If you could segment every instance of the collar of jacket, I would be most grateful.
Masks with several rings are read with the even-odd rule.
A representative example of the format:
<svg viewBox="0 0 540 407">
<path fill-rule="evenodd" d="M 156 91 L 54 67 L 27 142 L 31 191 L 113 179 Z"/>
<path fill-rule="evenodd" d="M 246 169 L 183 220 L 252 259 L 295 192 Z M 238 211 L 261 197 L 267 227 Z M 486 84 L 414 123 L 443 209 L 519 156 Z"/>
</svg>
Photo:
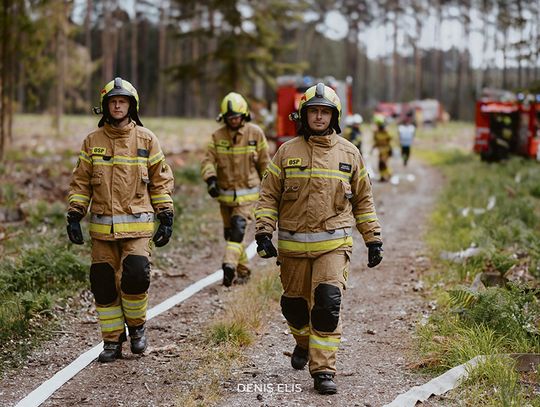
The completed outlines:
<svg viewBox="0 0 540 407">
<path fill-rule="evenodd" d="M 128 124 L 121 128 L 118 128 L 113 126 L 106 122 L 103 128 L 106 135 L 111 138 L 118 138 L 127 137 L 129 136 L 131 131 L 135 126 L 135 122 L 131 121 Z"/>
<path fill-rule="evenodd" d="M 312 144 L 314 146 L 332 147 L 336 144 L 338 140 L 338 136 L 335 131 L 331 131 L 333 132 L 327 135 L 311 135 L 308 140 L 307 139 L 308 144 Z"/>
</svg>

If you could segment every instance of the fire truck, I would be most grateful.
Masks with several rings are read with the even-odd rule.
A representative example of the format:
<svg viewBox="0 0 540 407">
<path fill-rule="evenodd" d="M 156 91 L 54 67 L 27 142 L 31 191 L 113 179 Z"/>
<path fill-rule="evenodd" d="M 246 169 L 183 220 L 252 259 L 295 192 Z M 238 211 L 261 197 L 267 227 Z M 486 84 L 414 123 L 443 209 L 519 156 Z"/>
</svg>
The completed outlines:
<svg viewBox="0 0 540 407">
<path fill-rule="evenodd" d="M 352 78 L 348 77 L 345 81 L 341 81 L 329 76 L 321 79 L 317 79 L 309 76 L 292 75 L 290 76 L 282 76 L 277 78 L 277 99 L 276 128 L 275 139 L 277 148 L 285 142 L 291 139 L 297 135 L 297 123 L 289 119 L 289 115 L 298 110 L 300 98 L 308 88 L 321 82 L 335 90 L 342 104 L 342 113 L 340 126 L 343 130 L 345 126 L 344 120 L 346 116 L 352 114 Z"/>
<path fill-rule="evenodd" d="M 480 155 L 482 160 L 489 161 L 496 161 L 506 158 L 511 154 L 515 154 L 535 159 L 540 161 L 540 94 L 535 97 L 519 95 L 512 98 L 502 98 L 488 94 L 477 101 L 475 118 L 476 128 L 474 151 Z"/>
</svg>

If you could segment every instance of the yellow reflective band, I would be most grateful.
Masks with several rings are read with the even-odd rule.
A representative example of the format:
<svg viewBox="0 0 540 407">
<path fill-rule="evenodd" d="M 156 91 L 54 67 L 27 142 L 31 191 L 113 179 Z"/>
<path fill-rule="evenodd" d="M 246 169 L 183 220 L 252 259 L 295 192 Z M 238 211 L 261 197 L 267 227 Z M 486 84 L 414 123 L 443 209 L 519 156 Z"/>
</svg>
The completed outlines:
<svg viewBox="0 0 540 407">
<path fill-rule="evenodd" d="M 259 193 L 255 193 L 253 194 L 245 195 L 236 197 L 228 195 L 221 195 L 218 197 L 218 201 L 221 202 L 227 203 L 238 202 L 248 202 L 257 201 L 259 197 Z"/>
<path fill-rule="evenodd" d="M 259 151 L 263 149 L 264 148 L 268 148 L 268 144 L 267 144 L 266 140 L 263 139 L 262 142 L 257 145 L 257 151 Z"/>
<path fill-rule="evenodd" d="M 267 169 L 267 171 L 271 173 L 277 177 L 279 177 L 282 170 L 271 161 L 268 166 Z"/>
<path fill-rule="evenodd" d="M 243 250 L 240 256 L 239 260 L 239 264 L 245 265 L 248 264 L 248 258 L 245 250 Z"/>
<path fill-rule="evenodd" d="M 358 224 L 379 220 L 378 219 L 375 213 L 376 212 L 370 212 L 364 214 L 358 215 L 355 217 L 357 225 Z"/>
<path fill-rule="evenodd" d="M 154 223 L 146 223 L 139 222 L 135 223 L 114 223 L 114 231 L 119 233 L 124 232 L 149 232 L 147 231 L 153 232 L 154 228 Z"/>
<path fill-rule="evenodd" d="M 148 158 L 142 157 L 114 156 L 107 160 L 105 160 L 103 156 L 92 156 L 92 161 L 93 165 L 113 166 L 114 165 L 126 165 L 130 166 L 135 165 L 141 165 L 146 166 L 148 162 Z"/>
<path fill-rule="evenodd" d="M 88 203 L 90 202 L 90 198 L 88 196 L 80 194 L 73 194 L 69 196 L 69 202 L 77 202 Z"/>
<path fill-rule="evenodd" d="M 298 336 L 309 336 L 309 325 L 307 325 L 299 329 L 297 329 L 294 327 L 290 325 L 289 326 L 289 327 L 291 334 Z"/>
<path fill-rule="evenodd" d="M 217 153 L 220 154 L 232 155 L 237 154 L 248 154 L 256 151 L 256 146 L 243 146 L 237 147 L 221 146 L 217 146 L 216 149 Z"/>
<path fill-rule="evenodd" d="M 232 250 L 237 252 L 241 254 L 243 251 L 243 245 L 240 243 L 228 241 L 227 244 L 226 250 Z"/>
<path fill-rule="evenodd" d="M 332 250 L 336 249 L 343 246 L 353 246 L 353 240 L 351 236 L 339 238 L 338 239 L 316 242 L 299 242 L 282 240 L 278 240 L 278 248 L 280 249 L 299 252 L 312 252 Z"/>
<path fill-rule="evenodd" d="M 169 194 L 163 194 L 161 195 L 151 195 L 151 202 L 152 204 L 163 203 L 172 203 L 173 201 Z"/>
<path fill-rule="evenodd" d="M 160 151 L 154 155 L 148 158 L 148 159 L 150 166 L 152 166 L 157 163 L 163 160 L 164 160 L 164 155 L 162 151 Z"/>
<path fill-rule="evenodd" d="M 80 159 L 90 164 L 92 163 L 90 156 L 83 151 L 80 151 L 79 158 Z"/>
<path fill-rule="evenodd" d="M 208 172 L 216 172 L 214 164 L 208 163 L 201 169 L 201 174 L 206 174 Z"/>
<path fill-rule="evenodd" d="M 125 316 L 132 319 L 143 318 L 146 314 L 147 306 L 148 302 L 148 298 L 146 295 L 143 299 L 135 301 L 122 298 L 122 305 Z"/>
<path fill-rule="evenodd" d="M 98 312 L 99 319 L 102 320 L 112 319 L 122 317 L 123 313 L 122 312 L 122 308 L 119 306 L 115 306 L 111 307 L 96 307 L 96 311 Z"/>
<path fill-rule="evenodd" d="M 90 223 L 89 227 L 89 231 L 92 232 L 104 234 L 110 234 L 111 232 L 112 225 L 110 224 L 107 225 L 103 224 Z"/>
<path fill-rule="evenodd" d="M 208 143 L 207 147 L 208 149 L 212 149 L 215 150 L 215 144 L 213 142 L 209 142 L 211 143 Z"/>
<path fill-rule="evenodd" d="M 255 219 L 259 219 L 263 217 L 267 217 L 273 220 L 277 220 L 278 218 L 278 211 L 275 210 L 270 208 L 262 208 L 255 211 Z"/>
<path fill-rule="evenodd" d="M 343 171 L 326 169 L 316 168 L 307 168 L 303 169 L 297 168 L 285 168 L 286 178 L 317 178 L 338 179 L 342 180 L 349 181 L 351 177 L 351 174 Z"/>
<path fill-rule="evenodd" d="M 321 337 L 313 335 L 310 335 L 309 340 L 309 347 L 319 349 L 331 351 L 337 351 L 339 347 L 340 342 L 340 338 L 328 337 Z"/>
<path fill-rule="evenodd" d="M 363 168 L 362 169 L 359 174 L 359 179 L 362 179 L 368 175 L 367 167 L 366 169 L 365 167 Z"/>
<path fill-rule="evenodd" d="M 121 319 L 115 320 L 111 320 L 107 323 L 103 322 L 100 319 L 100 327 L 102 332 L 110 332 L 120 330 L 124 330 L 124 326 L 125 324 L 123 317 Z"/>
</svg>

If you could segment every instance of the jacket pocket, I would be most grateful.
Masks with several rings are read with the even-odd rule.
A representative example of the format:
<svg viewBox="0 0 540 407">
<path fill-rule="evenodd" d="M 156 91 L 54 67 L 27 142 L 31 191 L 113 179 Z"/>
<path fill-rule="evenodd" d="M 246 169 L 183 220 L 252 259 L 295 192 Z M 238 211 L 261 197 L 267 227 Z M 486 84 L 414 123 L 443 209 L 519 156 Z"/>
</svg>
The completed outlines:
<svg viewBox="0 0 540 407">
<path fill-rule="evenodd" d="M 144 197 L 148 190 L 148 185 L 150 182 L 148 174 L 148 168 L 146 167 L 139 166 L 139 182 L 137 183 L 136 196 L 138 198 L 140 198 Z"/>
<path fill-rule="evenodd" d="M 300 192 L 300 184 L 296 182 L 287 182 L 286 180 L 284 187 L 284 191 L 282 195 L 282 199 L 288 201 L 293 200 L 297 200 L 299 196 Z"/>
<path fill-rule="evenodd" d="M 93 174 L 90 181 L 90 184 L 94 186 L 101 185 L 102 183 L 102 173 L 100 172 Z"/>
<path fill-rule="evenodd" d="M 284 230 L 293 232 L 297 231 L 298 221 L 294 220 L 285 220 L 279 219 L 278 222 L 278 227 L 280 230 Z"/>
<path fill-rule="evenodd" d="M 350 204 L 349 200 L 353 197 L 351 185 L 344 181 L 340 181 L 340 184 L 337 189 L 335 199 L 335 209 L 337 214 L 341 213 L 347 209 Z"/>
<path fill-rule="evenodd" d="M 136 205 L 130 204 L 129 207 L 131 214 L 135 215 L 139 215 L 143 213 L 153 212 L 153 209 L 150 207 L 142 205 Z"/>
</svg>

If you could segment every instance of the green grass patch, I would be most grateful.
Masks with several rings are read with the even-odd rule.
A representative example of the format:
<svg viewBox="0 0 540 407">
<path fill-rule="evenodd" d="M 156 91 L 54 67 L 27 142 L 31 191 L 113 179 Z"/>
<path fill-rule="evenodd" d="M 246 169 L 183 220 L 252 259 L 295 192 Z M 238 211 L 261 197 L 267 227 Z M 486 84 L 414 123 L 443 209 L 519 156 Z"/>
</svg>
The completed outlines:
<svg viewBox="0 0 540 407">
<path fill-rule="evenodd" d="M 453 137 L 452 132 L 466 134 L 467 130 L 458 126 L 422 135 L 422 142 L 428 141 L 416 153 L 428 164 L 437 166 L 444 175 L 446 182 L 431 217 L 426 239 L 432 257 L 433 271 L 426 276 L 431 290 L 430 295 L 437 300 L 437 307 L 426 322 L 417 328 L 418 352 L 422 360 L 420 364 L 437 373 L 465 362 L 478 355 L 496 355 L 474 370 L 468 380 L 454 392 L 456 400 L 472 406 L 511 406 L 540 405 L 540 398 L 527 386 L 520 385 L 524 378 L 515 371 L 511 362 L 501 355 L 512 353 L 540 353 L 540 305 L 539 301 L 540 255 L 540 205 L 539 194 L 540 166 L 537 162 L 517 157 L 495 164 L 481 162 L 479 157 L 461 148 L 454 148 L 448 141 Z M 484 272 L 500 277 L 520 274 L 530 276 L 527 280 L 473 291 L 469 288 L 475 277 Z M 441 253 L 458 252 L 474 246 L 481 250 L 478 254 L 461 262 L 441 258 Z"/>
</svg>

